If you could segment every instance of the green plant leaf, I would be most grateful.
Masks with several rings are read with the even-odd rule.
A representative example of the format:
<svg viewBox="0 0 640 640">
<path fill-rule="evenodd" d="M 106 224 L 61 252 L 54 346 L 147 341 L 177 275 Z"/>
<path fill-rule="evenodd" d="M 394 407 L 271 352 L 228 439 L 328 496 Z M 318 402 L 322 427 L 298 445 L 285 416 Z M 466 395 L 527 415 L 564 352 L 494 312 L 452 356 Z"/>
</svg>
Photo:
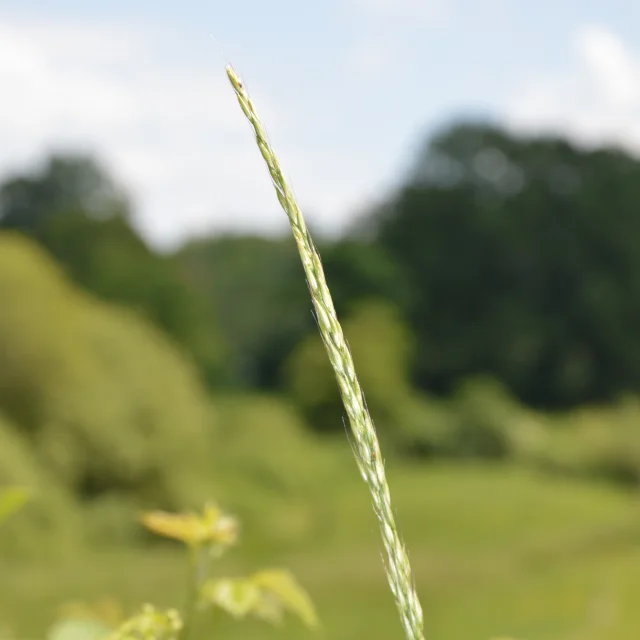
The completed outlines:
<svg viewBox="0 0 640 640">
<path fill-rule="evenodd" d="M 29 492 L 27 489 L 19 487 L 11 487 L 0 490 L 0 524 L 7 519 L 22 507 L 28 500 L 30 496 Z"/>
<path fill-rule="evenodd" d="M 159 610 L 150 604 L 145 604 L 137 614 L 126 620 L 110 633 L 105 640 L 177 640 L 184 625 L 181 615 L 176 609 Z"/>
<path fill-rule="evenodd" d="M 237 619 L 243 618 L 250 614 L 254 615 L 273 624 L 280 624 L 285 609 L 295 614 L 310 628 L 315 628 L 319 624 L 316 612 L 309 596 L 296 581 L 290 572 L 282 570 L 265 570 L 256 573 L 248 578 L 227 578 L 208 580 L 201 589 L 201 601 L 221 608 Z"/>
<path fill-rule="evenodd" d="M 256 609 L 261 596 L 259 588 L 250 581 L 245 579 L 227 578 L 209 580 L 202 588 L 202 597 L 205 602 L 218 606 L 237 619 L 243 618 Z"/>
<path fill-rule="evenodd" d="M 109 634 L 114 630 L 98 620 L 87 618 L 81 619 L 68 619 L 62 620 L 54 624 L 48 631 L 47 636 L 47 640 L 101 640 L 109 636 Z"/>
<path fill-rule="evenodd" d="M 285 570 L 272 569 L 258 572 L 251 577 L 251 582 L 260 588 L 261 592 L 277 598 L 285 608 L 299 617 L 308 627 L 313 628 L 317 627 L 319 623 L 314 606 L 308 594 L 299 584 L 291 573 Z"/>
<path fill-rule="evenodd" d="M 202 514 L 188 513 L 169 513 L 161 511 L 148 512 L 142 515 L 142 523 L 150 530 L 159 535 L 179 540 L 191 546 L 196 545 L 207 544 L 223 548 L 231 546 L 237 542 L 238 532 L 238 523 L 236 519 L 223 513 L 216 505 L 207 504 Z"/>
</svg>

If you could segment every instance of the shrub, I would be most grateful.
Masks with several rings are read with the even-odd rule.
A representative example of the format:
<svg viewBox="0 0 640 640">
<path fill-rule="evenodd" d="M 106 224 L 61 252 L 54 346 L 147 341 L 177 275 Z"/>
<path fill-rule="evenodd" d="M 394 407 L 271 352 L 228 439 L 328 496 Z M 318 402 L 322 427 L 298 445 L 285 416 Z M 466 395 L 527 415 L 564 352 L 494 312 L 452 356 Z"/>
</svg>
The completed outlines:
<svg viewBox="0 0 640 640">
<path fill-rule="evenodd" d="M 86 501 L 119 495 L 138 504 L 176 509 L 201 499 L 208 474 L 209 431 L 214 421 L 203 385 L 193 364 L 166 336 L 133 312 L 95 300 L 73 287 L 46 254 L 31 242 L 15 234 L 0 233 L 0 332 L 0 406 L 29 445 L 45 471 L 61 481 L 70 492 Z"/>
<path fill-rule="evenodd" d="M 48 555 L 69 550 L 72 546 L 77 547 L 80 541 L 81 523 L 79 506 L 70 494 L 57 482 L 55 477 L 42 468 L 25 438 L 19 433 L 18 429 L 5 418 L 0 415 L 0 488 L 14 486 L 23 488 L 28 492 L 31 498 L 24 508 L 5 522 L 0 530 L 0 554 L 8 558 L 21 558 L 27 555 Z"/>
</svg>

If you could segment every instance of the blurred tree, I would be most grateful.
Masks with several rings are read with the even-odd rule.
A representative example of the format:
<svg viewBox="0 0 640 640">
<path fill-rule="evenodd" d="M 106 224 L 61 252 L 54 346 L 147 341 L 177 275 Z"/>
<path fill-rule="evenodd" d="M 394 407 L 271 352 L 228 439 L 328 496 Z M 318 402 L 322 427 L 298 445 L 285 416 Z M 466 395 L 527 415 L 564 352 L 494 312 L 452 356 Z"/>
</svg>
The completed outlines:
<svg viewBox="0 0 640 640">
<path fill-rule="evenodd" d="M 191 242 L 179 252 L 177 259 L 182 267 L 183 277 L 191 287 L 198 290 L 218 312 L 222 332 L 232 352 L 234 378 L 241 386 L 274 389 L 280 385 L 286 360 L 301 339 L 316 332 L 311 303 L 296 248 L 290 238 L 274 239 L 251 236 L 224 236 Z M 359 299 L 377 297 L 404 303 L 409 289 L 404 286 L 396 264 L 378 244 L 349 239 L 333 243 L 323 243 L 319 247 L 338 313 L 343 313 Z"/>
<path fill-rule="evenodd" d="M 129 216 L 130 209 L 127 197 L 107 174 L 102 166 L 88 156 L 76 155 L 54 155 L 47 162 L 41 171 L 32 176 L 16 176 L 9 179 L 0 186 L 0 226 L 19 230 L 36 235 L 43 224 L 58 214 L 70 211 L 82 211 L 89 216 L 100 219 L 114 215 Z"/>
<path fill-rule="evenodd" d="M 424 147 L 405 186 L 372 216 L 379 243 L 402 268 L 412 292 L 406 312 L 417 337 L 416 379 L 422 388 L 447 393 L 461 380 L 472 374 L 492 374 L 506 383 L 521 399 L 539 406 L 555 407 L 611 398 L 622 391 L 640 389 L 640 253 L 636 250 L 640 237 L 640 161 L 611 148 L 585 152 L 558 138 L 519 139 L 491 125 L 462 123 L 438 134 Z"/>
<path fill-rule="evenodd" d="M 216 317 L 211 307 L 182 281 L 173 260 L 150 249 L 132 226 L 129 205 L 122 191 L 96 162 L 84 156 L 53 156 L 42 172 L 30 177 L 14 177 L 0 186 L 0 227 L 16 229 L 36 238 L 55 256 L 75 282 L 104 299 L 123 303 L 143 313 L 184 347 L 195 360 L 211 385 L 221 383 L 225 377 L 224 347 L 216 328 Z"/>
<path fill-rule="evenodd" d="M 206 496 L 197 493 L 196 480 L 203 484 L 207 481 L 209 432 L 212 422 L 208 399 L 194 368 L 162 333 L 135 313 L 92 299 L 71 285 L 54 263 L 33 243 L 14 233 L 0 233 L 0 374 L 0 408 L 28 440 L 43 468 L 78 497 L 88 501 L 118 494 L 150 505 L 181 506 L 191 499 L 198 501 Z"/>
<path fill-rule="evenodd" d="M 178 266 L 172 257 L 157 254 L 146 245 L 124 216 L 116 216 L 103 220 L 91 218 L 81 212 L 69 212 L 48 221 L 40 231 L 40 239 L 66 269 L 76 282 L 106 300 L 123 303 L 145 315 L 186 349 L 199 367 L 210 387 L 226 381 L 226 350 L 217 327 L 218 322 L 212 306 L 181 278 Z"/>
<path fill-rule="evenodd" d="M 335 525 L 332 507 L 332 493 L 340 489 L 353 471 L 351 453 L 343 447 L 333 447 L 321 435 L 311 431 L 300 412 L 289 401 L 275 395 L 239 392 L 235 394 L 216 395 L 214 399 L 218 420 L 215 440 L 216 468 L 221 471 L 224 482 L 217 486 L 216 494 L 220 501 L 231 506 L 249 524 L 259 532 L 260 545 L 268 541 L 284 543 L 289 551 L 295 543 L 309 544 L 311 537 L 325 541 Z"/>
<path fill-rule="evenodd" d="M 192 242 L 185 246 L 176 257 L 186 282 L 208 300 L 217 313 L 224 340 L 229 349 L 232 375 L 237 384 L 244 387 L 274 388 L 278 386 L 281 365 L 300 338 L 315 329 L 308 292 L 295 246 L 288 238 L 284 240 L 249 236 L 222 236 Z"/>
<path fill-rule="evenodd" d="M 412 393 L 409 377 L 412 349 L 412 337 L 396 308 L 388 303 L 378 300 L 363 300 L 354 305 L 344 324 L 344 331 L 351 349 L 368 405 L 377 425 L 388 432 L 393 423 L 399 429 L 396 419 L 403 403 L 411 397 Z M 288 388 L 293 398 L 314 427 L 321 431 L 340 431 L 344 428 L 343 419 L 344 411 L 334 374 L 330 366 L 321 338 L 315 333 L 300 343 L 293 352 L 287 364 L 287 374 Z"/>
<path fill-rule="evenodd" d="M 395 305 L 406 307 L 409 302 L 410 288 L 404 281 L 399 263 L 389 255 L 380 244 L 361 238 L 356 239 L 346 238 L 333 243 L 326 243 L 319 247 L 326 276 L 337 312 L 342 315 L 358 300 L 375 298 L 384 299 Z"/>
</svg>

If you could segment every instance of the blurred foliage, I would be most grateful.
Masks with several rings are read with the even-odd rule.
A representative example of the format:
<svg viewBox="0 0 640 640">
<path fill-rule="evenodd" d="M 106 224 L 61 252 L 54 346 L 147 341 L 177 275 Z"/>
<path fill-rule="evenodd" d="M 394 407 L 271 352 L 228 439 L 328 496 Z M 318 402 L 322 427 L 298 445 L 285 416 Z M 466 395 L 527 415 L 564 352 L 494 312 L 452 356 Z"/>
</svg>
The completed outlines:
<svg viewBox="0 0 640 640">
<path fill-rule="evenodd" d="M 24 485 L 34 497 L 1 531 L 3 552 L 75 546 L 81 537 L 105 545 L 141 539 L 134 522 L 141 507 L 171 509 L 202 503 L 212 486 L 268 544 L 295 545 L 307 537 L 326 538 L 337 528 L 328 504 L 353 465 L 342 439 L 343 411 L 337 387 L 317 332 L 299 258 L 291 240 L 229 235 L 192 240 L 170 256 L 155 251 L 138 234 L 128 196 L 100 164 L 84 156 L 53 156 L 37 170 L 8 177 L 0 186 L 0 485 Z M 640 483 L 640 340 L 637 328 L 640 317 L 640 230 L 636 204 L 640 197 L 640 163 L 614 149 L 580 150 L 562 139 L 517 137 L 486 123 L 457 123 L 427 139 L 404 183 L 380 206 L 371 209 L 341 240 L 321 242 L 320 249 L 330 286 L 384 450 L 391 459 L 478 458 L 513 461 L 555 473 L 601 477 L 628 487 Z"/>
<path fill-rule="evenodd" d="M 388 303 L 378 300 L 368 300 L 355 304 L 343 323 L 345 336 L 352 352 L 369 408 L 378 426 L 383 432 L 389 429 L 396 413 L 412 392 L 409 376 L 412 337 L 396 308 Z M 334 431 L 343 429 L 343 409 L 334 375 L 329 363 L 321 338 L 315 334 L 307 338 L 296 347 L 287 366 L 288 388 L 293 399 L 301 406 L 311 423 L 320 431 Z"/>
<path fill-rule="evenodd" d="M 563 478 L 502 464 L 434 462 L 426 465 L 396 465 L 391 460 L 388 469 L 394 504 L 410 552 L 419 592 L 424 599 L 428 637 L 468 640 L 470 628 L 475 639 L 510 636 L 524 640 L 568 640 L 585 637 L 594 640 L 632 640 L 637 637 L 640 558 L 637 494 L 577 478 Z M 338 531 L 329 541 L 308 539 L 302 547 L 277 551 L 270 547 L 255 551 L 256 537 L 243 520 L 242 544 L 215 564 L 215 576 L 251 576 L 255 567 L 274 565 L 289 567 L 312 596 L 321 616 L 323 637 L 340 640 L 365 637 L 377 640 L 402 635 L 380 559 L 380 545 L 373 514 L 361 479 L 355 471 L 331 492 L 332 515 Z M 126 615 L 137 610 L 140 602 L 152 602 L 163 609 L 181 601 L 185 579 L 184 557 L 173 544 L 144 551 L 123 549 L 55 563 L 3 565 L 0 586 L 0 618 L 16 630 L 15 637 L 42 637 L 60 603 L 78 598 L 93 603 L 104 593 L 117 594 Z M 250 617 L 240 624 L 220 610 L 216 616 L 206 616 L 194 637 L 221 637 L 248 640 L 301 638 L 301 625 L 291 623 L 276 629 Z M 264 520 L 273 516 L 265 506 Z M 103 619 L 104 607 L 95 613 Z"/>
<path fill-rule="evenodd" d="M 1 524 L 22 507 L 29 500 L 29 492 L 21 487 L 7 487 L 0 489 L 0 524 Z"/>
<path fill-rule="evenodd" d="M 246 578 L 218 578 L 207 581 L 202 587 L 202 602 L 214 605 L 226 611 L 236 619 L 240 619 L 252 614 L 272 624 L 281 624 L 285 610 L 297 614 L 308 628 L 316 628 L 319 623 L 315 609 L 308 595 L 301 588 L 289 571 L 271 569 L 257 572 Z"/>
<path fill-rule="evenodd" d="M 319 247 L 339 314 L 347 315 L 352 304 L 378 298 L 396 307 L 412 332 L 414 343 L 409 380 L 421 391 L 449 397 L 468 377 L 492 376 L 526 405 L 553 410 L 606 401 L 640 388 L 640 340 L 635 329 L 640 315 L 640 259 L 635 249 L 640 233 L 636 204 L 640 196 L 640 161 L 616 149 L 581 150 L 560 138 L 520 138 L 488 123 L 454 123 L 426 140 L 403 184 L 381 204 L 365 213 L 347 236 Z M 102 166 L 84 156 L 53 156 L 40 170 L 8 178 L 0 187 L 0 225 L 30 234 L 50 250 L 75 281 L 102 298 L 134 307 L 176 340 L 189 353 L 212 390 L 224 385 L 273 391 L 286 386 L 288 363 L 301 342 L 316 332 L 296 250 L 291 240 L 230 235 L 192 240 L 170 257 L 151 250 L 135 230 L 127 197 Z"/>
<path fill-rule="evenodd" d="M 249 236 L 222 236 L 190 242 L 177 253 L 176 259 L 189 286 L 208 299 L 215 310 L 227 347 L 231 378 L 239 386 L 272 390 L 280 387 L 287 359 L 302 339 L 317 332 L 313 319 L 311 303 L 296 249 L 290 238 L 277 239 Z M 378 244 L 347 240 L 334 243 L 322 243 L 319 247 L 336 307 L 340 313 L 346 313 L 353 302 L 363 298 L 381 298 L 394 302 L 405 302 L 408 294 L 396 265 Z"/>
<path fill-rule="evenodd" d="M 303 417 L 293 405 L 275 396 L 248 394 L 236 394 L 214 397 L 218 418 L 218 428 L 215 434 L 215 449 L 224 451 L 224 460 L 220 460 L 220 465 L 241 471 L 240 476 L 253 477 L 266 489 L 290 495 L 305 494 L 315 486 L 322 485 L 335 470 L 331 470 L 333 457 L 323 461 L 324 444 L 307 429 Z M 265 451 L 269 451 L 269 455 L 264 455 Z"/>
<path fill-rule="evenodd" d="M 51 220 L 70 211 L 82 211 L 91 218 L 104 219 L 113 216 L 129 216 L 130 206 L 126 193 L 107 174 L 106 169 L 90 157 L 79 155 L 52 155 L 41 168 L 30 175 L 17 175 L 7 178 L 0 187 L 0 226 L 6 229 L 13 229 L 36 235 Z"/>
<path fill-rule="evenodd" d="M 126 619 L 117 600 L 103 599 L 94 605 L 72 602 L 61 609 L 61 618 L 48 629 L 47 637 L 51 640 L 96 640 L 101 637 L 110 640 L 187 640 L 191 638 L 194 625 L 214 608 L 221 609 L 237 620 L 253 615 L 274 625 L 281 625 L 285 611 L 296 614 L 310 630 L 319 627 L 318 616 L 310 597 L 289 571 L 280 569 L 262 570 L 243 578 L 215 578 L 210 575 L 211 560 L 220 558 L 228 549 L 236 544 L 239 526 L 237 520 L 209 502 L 201 514 L 192 511 L 184 513 L 147 512 L 142 515 L 142 523 L 153 533 L 182 542 L 187 548 L 188 578 L 185 601 L 182 609 L 159 609 L 147 603 L 135 614 Z"/>
<path fill-rule="evenodd" d="M 221 338 L 216 328 L 216 320 L 207 301 L 199 296 L 182 280 L 173 260 L 150 249 L 132 226 L 130 208 L 124 195 L 104 169 L 89 158 L 81 156 L 53 156 L 40 173 L 33 176 L 19 176 L 8 179 L 0 187 L 0 228 L 19 230 L 36 239 L 54 255 L 66 272 L 75 282 L 103 299 L 122 303 L 144 314 L 187 350 L 199 366 L 205 379 L 212 385 L 223 381 L 225 353 Z"/>
<path fill-rule="evenodd" d="M 216 320 L 207 302 L 188 287 L 182 280 L 172 259 L 153 252 L 143 241 L 125 217 L 112 217 L 105 220 L 88 217 L 85 213 L 71 211 L 56 217 L 41 229 L 39 238 L 61 263 L 76 282 L 103 299 L 122 303 L 145 315 L 173 338 L 192 356 L 210 385 L 218 384 L 225 379 L 224 366 L 225 350 L 216 327 Z"/>
<path fill-rule="evenodd" d="M 215 312 L 229 355 L 229 377 L 240 387 L 272 389 L 278 385 L 279 368 L 285 356 L 292 350 L 303 335 L 315 330 L 311 313 L 311 305 L 295 246 L 289 239 L 278 240 L 249 236 L 223 236 L 193 241 L 181 249 L 176 258 L 186 282 L 209 301 Z"/>
<path fill-rule="evenodd" d="M 232 507 L 255 535 L 255 544 L 291 549 L 311 539 L 329 538 L 335 524 L 330 515 L 331 497 L 345 480 L 356 474 L 348 448 L 334 446 L 310 430 L 299 410 L 291 403 L 274 396 L 241 393 L 214 397 L 218 420 L 218 427 L 215 434 L 216 467 L 222 480 L 216 487 L 216 496 Z"/>
<path fill-rule="evenodd" d="M 548 468 L 582 476 L 601 477 L 622 485 L 640 486 L 640 399 L 633 397 L 627 397 L 620 400 L 616 405 L 604 407 L 583 407 L 576 409 L 565 415 L 548 418 L 550 426 L 545 433 L 546 438 L 537 453 L 538 457 Z"/>
<path fill-rule="evenodd" d="M 636 214 L 640 195 L 640 161 L 613 149 L 581 150 L 558 138 L 521 138 L 484 124 L 457 124 L 435 135 L 418 157 L 408 181 L 368 220 L 375 225 L 377 240 L 402 267 L 413 294 L 406 314 L 417 337 L 415 379 L 422 388 L 447 393 L 469 375 L 489 374 L 503 381 L 520 399 L 540 407 L 554 408 L 612 399 L 621 392 L 640 389 L 640 335 L 637 330 L 640 313 L 640 219 Z"/>
<path fill-rule="evenodd" d="M 238 523 L 236 519 L 223 513 L 216 505 L 208 503 L 205 507 L 202 514 L 191 512 L 178 514 L 159 511 L 145 513 L 142 517 L 142 522 L 146 528 L 158 535 L 177 540 L 193 548 L 207 546 L 214 550 L 219 548 L 225 549 L 236 544 L 238 537 Z"/>
<path fill-rule="evenodd" d="M 332 243 L 327 243 L 319 246 L 326 277 L 337 312 L 341 315 L 349 312 L 350 307 L 359 301 L 375 299 L 384 300 L 401 309 L 405 309 L 410 302 L 411 289 L 402 272 L 402 265 L 391 257 L 380 244 L 373 242 L 366 238 L 351 239 L 347 237 Z"/>
<path fill-rule="evenodd" d="M 101 620 L 97 620 L 87 616 L 83 615 L 77 617 L 71 617 L 60 620 L 53 624 L 47 631 L 46 640 L 103 640 L 108 637 L 112 628 L 104 624 Z"/>
<path fill-rule="evenodd" d="M 8 558 L 66 553 L 79 543 L 80 533 L 82 526 L 78 506 L 72 494 L 59 481 L 52 472 L 43 466 L 28 439 L 21 434 L 17 426 L 0 415 L 0 487 L 18 486 L 29 492 L 30 499 L 21 509 L 10 518 L 2 523 L 0 530 L 0 555 Z"/>
<path fill-rule="evenodd" d="M 320 246 L 328 280 L 340 315 L 349 314 L 351 305 L 372 298 L 383 299 L 398 308 L 413 334 L 415 344 L 409 379 L 422 391 L 449 397 L 468 377 L 485 376 L 495 378 L 525 404 L 544 409 L 571 408 L 585 402 L 613 401 L 619 394 L 640 389 L 640 340 L 635 329 L 640 315 L 640 260 L 635 249 L 640 235 L 635 205 L 640 196 L 640 161 L 613 149 L 582 150 L 559 138 L 518 138 L 496 127 L 480 123 L 459 123 L 442 130 L 426 142 L 405 182 L 380 205 L 367 212 L 345 238 Z M 287 364 L 301 341 L 314 334 L 309 305 L 292 242 L 240 236 L 196 240 L 178 254 L 186 279 L 210 300 L 220 319 L 221 329 L 232 349 L 233 380 L 271 390 L 287 377 Z"/>
<path fill-rule="evenodd" d="M 0 431 L 7 444 L 0 451 L 2 473 L 11 474 L 7 481 L 33 481 L 44 471 L 57 479 L 53 484 L 45 480 L 40 484 L 63 487 L 82 500 L 93 501 L 115 494 L 147 503 L 178 507 L 190 499 L 197 499 L 195 482 L 205 483 L 209 432 L 213 425 L 209 402 L 194 367 L 164 335 L 136 313 L 109 305 L 82 294 L 68 282 L 52 261 L 36 245 L 12 233 L 0 234 L 0 298 L 8 302 L 0 307 L 0 406 L 11 423 Z"/>
</svg>

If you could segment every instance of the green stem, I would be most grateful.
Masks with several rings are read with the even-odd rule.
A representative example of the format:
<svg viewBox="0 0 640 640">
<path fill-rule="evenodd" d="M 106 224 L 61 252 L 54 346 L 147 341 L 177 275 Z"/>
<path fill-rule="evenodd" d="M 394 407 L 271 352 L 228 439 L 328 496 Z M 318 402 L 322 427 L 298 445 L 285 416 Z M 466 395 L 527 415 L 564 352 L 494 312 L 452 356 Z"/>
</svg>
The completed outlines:
<svg viewBox="0 0 640 640">
<path fill-rule="evenodd" d="M 188 570 L 185 601 L 183 613 L 183 626 L 180 633 L 180 640 L 188 640 L 189 636 L 191 632 L 195 615 L 200 584 L 201 576 L 201 560 L 202 552 L 200 547 L 196 545 L 189 546 L 188 563 Z"/>
</svg>

